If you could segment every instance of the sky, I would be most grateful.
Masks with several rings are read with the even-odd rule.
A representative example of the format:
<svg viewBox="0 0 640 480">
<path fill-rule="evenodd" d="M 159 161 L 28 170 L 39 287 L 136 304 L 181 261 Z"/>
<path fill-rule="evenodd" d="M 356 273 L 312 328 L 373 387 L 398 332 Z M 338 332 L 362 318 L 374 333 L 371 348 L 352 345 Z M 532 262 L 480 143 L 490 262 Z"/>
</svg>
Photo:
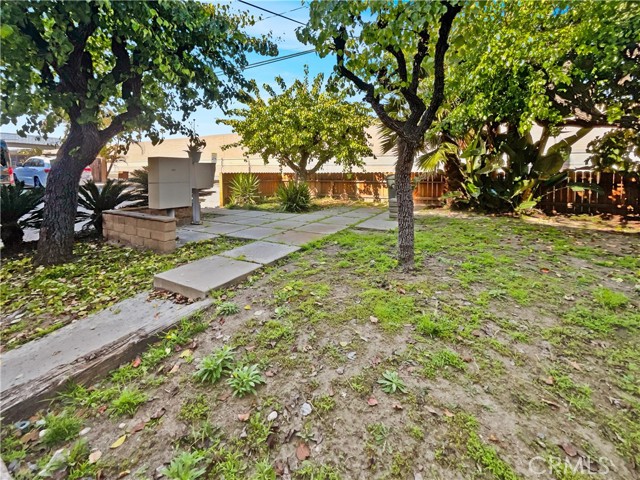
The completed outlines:
<svg viewBox="0 0 640 480">
<path fill-rule="evenodd" d="M 229 5 L 233 11 L 245 11 L 252 15 L 257 20 L 254 26 L 244 29 L 247 33 L 257 36 L 272 33 L 273 40 L 278 46 L 279 51 L 278 56 L 283 56 L 313 48 L 299 42 L 296 37 L 295 31 L 299 24 L 265 12 L 234 0 L 205 0 Z M 309 65 L 309 72 L 312 79 L 319 73 L 325 73 L 325 80 L 332 73 L 335 57 L 327 57 L 322 59 L 314 52 L 297 57 L 268 65 L 250 69 L 245 72 L 246 79 L 254 79 L 261 87 L 265 82 L 275 86 L 274 78 L 279 75 L 284 79 L 288 86 L 297 78 L 303 78 L 305 65 Z M 308 22 L 309 10 L 300 0 L 267 1 L 259 0 L 246 0 L 250 3 L 263 8 L 286 16 L 303 23 Z M 225 117 L 224 113 L 219 109 L 210 110 L 200 109 L 193 114 L 191 118 L 195 122 L 196 130 L 200 136 L 233 132 L 230 126 L 216 124 L 216 119 Z M 272 58 L 253 54 L 247 56 L 249 64 Z M 64 126 L 60 126 L 49 136 L 54 137 L 61 137 L 64 133 Z M 0 130 L 4 132 L 15 132 L 16 126 L 10 124 L 2 126 Z M 172 135 L 166 135 L 165 139 L 184 136 L 179 133 Z"/>
</svg>

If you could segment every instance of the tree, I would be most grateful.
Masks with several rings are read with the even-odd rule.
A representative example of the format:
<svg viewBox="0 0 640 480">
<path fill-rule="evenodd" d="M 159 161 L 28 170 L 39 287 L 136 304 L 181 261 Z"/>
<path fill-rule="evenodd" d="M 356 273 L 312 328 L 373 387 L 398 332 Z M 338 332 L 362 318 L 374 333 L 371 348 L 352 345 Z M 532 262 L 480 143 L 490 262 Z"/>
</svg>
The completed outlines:
<svg viewBox="0 0 640 480">
<path fill-rule="evenodd" d="M 231 15 L 227 6 L 208 5 L 193 1 L 173 2 L 148 1 L 138 2 L 97 0 L 92 2 L 38 1 L 9 2 L 3 5 L 0 33 L 3 42 L 0 78 L 3 85 L 1 94 L 2 124 L 13 123 L 25 118 L 20 131 L 47 134 L 62 119 L 68 123 L 68 133 L 58 152 L 58 160 L 49 174 L 45 196 L 44 216 L 36 260 L 42 264 L 59 263 L 71 258 L 79 181 L 83 168 L 90 164 L 110 139 L 125 131 L 143 131 L 156 143 L 164 132 L 175 132 L 196 108 L 224 107 L 240 87 L 247 84 L 240 72 L 247 65 L 246 52 L 274 55 L 277 49 L 266 37 L 252 38 L 241 31 L 254 20 L 244 14 Z M 101 127 L 104 111 L 114 112 L 107 127 Z"/>
<path fill-rule="evenodd" d="M 371 124 L 371 118 L 363 105 L 347 102 L 344 92 L 322 90 L 324 77 L 321 73 L 310 82 L 308 76 L 308 70 L 306 66 L 304 80 L 297 80 L 288 88 L 281 76 L 275 79 L 281 91 L 277 93 L 268 83 L 263 86 L 270 98 L 264 99 L 254 85 L 251 94 L 247 93 L 243 101 L 248 107 L 229 112 L 237 119 L 222 119 L 217 121 L 230 126 L 242 139 L 238 142 L 224 147 L 243 146 L 248 154 L 260 154 L 266 164 L 274 157 L 281 166 L 286 166 L 295 171 L 297 182 L 306 182 L 307 175 L 317 173 L 330 159 L 347 169 L 364 165 L 363 157 L 372 155 L 366 130 Z"/>
<path fill-rule="evenodd" d="M 382 123 L 398 135 L 397 144 L 396 181 L 398 208 L 398 260 L 403 269 L 412 269 L 414 261 L 414 228 L 411 172 L 415 156 L 444 99 L 445 77 L 445 58 L 449 45 L 449 38 L 455 18 L 463 7 L 455 1 L 384 2 L 371 0 L 358 2 L 335 2 L 315 1 L 310 4 L 310 23 L 298 31 L 300 41 L 313 44 L 321 57 L 336 54 L 336 73 L 351 82 L 360 90 Z M 401 98 L 406 107 L 399 111 L 407 114 L 395 115 L 385 100 L 393 96 Z M 424 89 L 428 94 L 428 103 L 419 94 L 420 84 L 429 78 L 430 82 Z"/>
<path fill-rule="evenodd" d="M 471 4 L 458 27 L 475 41 L 461 44 L 457 55 L 458 61 L 449 71 L 445 103 L 449 112 L 434 128 L 452 138 L 459 154 L 465 151 L 470 133 L 481 137 L 486 150 L 482 155 L 472 154 L 473 161 L 461 161 L 461 169 L 468 185 L 458 190 L 468 204 L 487 209 L 512 210 L 535 206 L 540 186 L 567 182 L 567 175 L 559 172 L 570 154 L 572 145 L 595 127 L 627 128 L 631 132 L 640 130 L 640 33 L 640 4 L 633 2 L 604 1 L 600 2 L 523 1 Z M 552 146 L 550 138 L 572 126 L 575 132 Z M 634 134 L 616 134 L 616 149 L 622 140 L 632 141 Z M 540 127 L 540 137 L 534 137 L 531 130 L 534 123 Z M 502 175 L 494 176 L 499 169 Z"/>
</svg>

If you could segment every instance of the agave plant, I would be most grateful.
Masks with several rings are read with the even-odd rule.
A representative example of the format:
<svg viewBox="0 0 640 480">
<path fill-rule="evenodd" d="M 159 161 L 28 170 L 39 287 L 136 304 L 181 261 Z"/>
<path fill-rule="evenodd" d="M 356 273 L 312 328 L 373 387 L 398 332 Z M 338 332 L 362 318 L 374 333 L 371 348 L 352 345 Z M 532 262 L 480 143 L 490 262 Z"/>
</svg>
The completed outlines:
<svg viewBox="0 0 640 480">
<path fill-rule="evenodd" d="M 78 212 L 77 219 L 82 220 L 89 219 L 90 221 L 85 228 L 93 227 L 98 234 L 102 235 L 102 212 L 114 209 L 118 206 L 126 202 L 137 202 L 141 200 L 143 196 L 131 188 L 131 184 L 126 182 L 122 182 L 112 179 L 108 179 L 101 189 L 91 180 L 80 187 L 78 201 L 79 205 L 90 211 L 88 212 Z"/>
<path fill-rule="evenodd" d="M 16 185 L 3 185 L 0 189 L 0 222 L 2 226 L 0 232 L 2 241 L 5 248 L 10 249 L 14 249 L 20 246 L 24 235 L 23 228 L 28 227 L 39 228 L 39 220 L 41 220 L 41 209 L 34 211 L 37 206 L 42 202 L 44 194 L 44 188 L 29 189 L 25 189 L 23 182 L 16 182 Z"/>
<path fill-rule="evenodd" d="M 308 185 L 304 183 L 300 183 L 290 182 L 290 183 L 280 186 L 276 193 L 282 209 L 287 212 L 296 213 L 307 211 L 311 208 L 311 194 Z"/>
<path fill-rule="evenodd" d="M 259 188 L 260 182 L 258 177 L 251 173 L 240 173 L 242 174 L 237 174 L 230 184 L 231 200 L 232 203 L 238 205 L 254 205 L 259 197 Z"/>
</svg>

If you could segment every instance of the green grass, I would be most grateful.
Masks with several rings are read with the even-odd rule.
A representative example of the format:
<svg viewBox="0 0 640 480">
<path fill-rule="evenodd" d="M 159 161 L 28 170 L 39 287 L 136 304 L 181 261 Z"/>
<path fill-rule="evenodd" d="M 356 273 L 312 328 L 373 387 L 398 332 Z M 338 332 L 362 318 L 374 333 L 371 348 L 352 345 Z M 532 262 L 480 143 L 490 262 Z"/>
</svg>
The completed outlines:
<svg viewBox="0 0 640 480">
<path fill-rule="evenodd" d="M 422 373 L 429 378 L 434 378 L 438 376 L 449 376 L 452 370 L 457 371 L 463 371 L 466 369 L 466 365 L 459 355 L 451 350 L 447 349 L 443 349 L 433 352 L 425 352 L 418 360 L 423 367 Z"/>
<path fill-rule="evenodd" d="M 189 423 L 199 422 L 203 420 L 206 420 L 211 410 L 210 401 L 204 394 L 200 394 L 192 398 L 187 399 L 180 409 L 179 418 Z"/>
<path fill-rule="evenodd" d="M 146 250 L 139 250 L 111 245 L 103 242 L 77 242 L 74 247 L 74 261 L 62 265 L 37 267 L 32 262 L 32 254 L 24 254 L 12 259 L 4 259 L 0 268 L 0 308 L 5 316 L 20 310 L 23 315 L 20 322 L 5 328 L 0 332 L 5 351 L 58 329 L 71 321 L 109 307 L 120 301 L 152 287 L 154 274 L 170 269 L 188 262 L 224 251 L 244 243 L 236 240 L 220 237 L 214 240 L 187 244 L 169 255 L 162 255 Z"/>
<path fill-rule="evenodd" d="M 65 411 L 58 415 L 50 414 L 45 417 L 45 433 L 42 439 L 44 444 L 48 446 L 52 446 L 71 440 L 77 436 L 82 428 L 83 423 L 81 419 L 74 416 L 72 413 Z"/>
<path fill-rule="evenodd" d="M 126 388 L 121 391 L 119 396 L 112 400 L 110 407 L 111 414 L 115 416 L 120 416 L 124 415 L 133 416 L 140 406 L 146 402 L 147 398 L 146 394 L 136 388 Z"/>
</svg>

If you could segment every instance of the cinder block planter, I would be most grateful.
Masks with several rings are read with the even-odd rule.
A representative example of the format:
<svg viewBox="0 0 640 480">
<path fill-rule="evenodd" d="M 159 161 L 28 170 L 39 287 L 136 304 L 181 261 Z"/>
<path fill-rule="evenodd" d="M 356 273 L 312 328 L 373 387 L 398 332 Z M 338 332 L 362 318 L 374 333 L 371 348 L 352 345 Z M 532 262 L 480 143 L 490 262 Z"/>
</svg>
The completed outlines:
<svg viewBox="0 0 640 480">
<path fill-rule="evenodd" d="M 111 243 L 152 250 L 158 253 L 168 253 L 176 250 L 176 233 L 177 219 L 170 216 L 154 215 L 123 209 L 103 212 L 103 237 Z"/>
</svg>

